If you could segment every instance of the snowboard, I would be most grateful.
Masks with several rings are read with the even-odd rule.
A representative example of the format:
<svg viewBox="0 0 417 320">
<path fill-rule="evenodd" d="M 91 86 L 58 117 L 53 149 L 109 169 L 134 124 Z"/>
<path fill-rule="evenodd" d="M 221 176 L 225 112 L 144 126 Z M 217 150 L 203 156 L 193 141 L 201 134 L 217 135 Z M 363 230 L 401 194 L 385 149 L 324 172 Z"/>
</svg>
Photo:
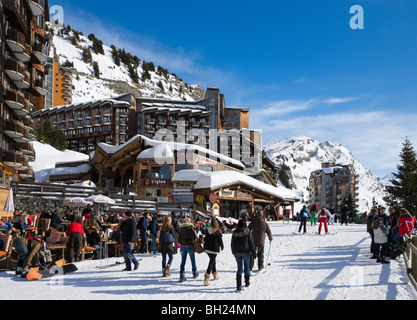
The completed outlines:
<svg viewBox="0 0 417 320">
<path fill-rule="evenodd" d="M 53 266 L 51 269 L 43 270 L 32 270 L 28 273 L 26 277 L 28 281 L 32 281 L 50 278 L 59 275 L 64 275 L 76 272 L 79 269 L 74 265 L 76 264 L 66 264 L 62 266 L 57 265 Z"/>
</svg>

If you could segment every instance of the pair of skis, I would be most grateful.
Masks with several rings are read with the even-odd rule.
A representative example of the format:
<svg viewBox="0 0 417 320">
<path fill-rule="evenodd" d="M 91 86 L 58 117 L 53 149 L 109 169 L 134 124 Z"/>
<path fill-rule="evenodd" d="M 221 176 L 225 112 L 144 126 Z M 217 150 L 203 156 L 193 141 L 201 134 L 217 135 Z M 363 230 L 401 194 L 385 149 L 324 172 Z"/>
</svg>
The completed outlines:
<svg viewBox="0 0 417 320">
<path fill-rule="evenodd" d="M 101 270 L 110 268 L 124 264 L 124 262 L 122 262 L 118 261 L 114 263 L 101 266 L 97 266 L 95 267 Z M 139 263 L 144 259 L 139 259 L 138 262 Z"/>
</svg>

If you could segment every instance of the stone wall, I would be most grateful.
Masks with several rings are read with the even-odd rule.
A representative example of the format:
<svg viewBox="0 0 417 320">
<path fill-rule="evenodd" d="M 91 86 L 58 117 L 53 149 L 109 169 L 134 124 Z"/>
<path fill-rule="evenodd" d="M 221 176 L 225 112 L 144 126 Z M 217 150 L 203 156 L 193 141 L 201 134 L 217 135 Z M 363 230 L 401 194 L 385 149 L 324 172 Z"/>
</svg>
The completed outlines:
<svg viewBox="0 0 417 320">
<path fill-rule="evenodd" d="M 30 214 L 41 213 L 45 211 L 49 211 L 53 212 L 62 213 L 66 208 L 61 199 L 47 199 L 39 197 L 27 198 L 20 197 L 15 200 L 15 209 L 19 211 L 24 210 Z"/>
</svg>

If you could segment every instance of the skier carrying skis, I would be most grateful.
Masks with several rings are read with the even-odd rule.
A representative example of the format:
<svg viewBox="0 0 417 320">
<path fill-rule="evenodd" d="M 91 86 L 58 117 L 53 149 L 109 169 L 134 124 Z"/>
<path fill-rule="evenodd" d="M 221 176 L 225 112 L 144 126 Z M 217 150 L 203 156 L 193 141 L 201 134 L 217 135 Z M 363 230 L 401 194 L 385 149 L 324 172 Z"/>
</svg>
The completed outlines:
<svg viewBox="0 0 417 320">
<path fill-rule="evenodd" d="M 310 215 L 305 205 L 304 204 L 303 208 L 300 213 L 300 224 L 299 228 L 298 233 L 301 233 L 301 230 L 304 225 L 304 233 L 308 232 L 307 231 L 306 224 L 308 218 L 310 218 Z"/>
<path fill-rule="evenodd" d="M 311 226 L 316 225 L 317 221 L 317 214 L 319 210 L 319 209 L 316 203 L 315 202 L 313 206 L 311 206 L 310 210 L 311 222 Z"/>
<path fill-rule="evenodd" d="M 328 234 L 328 226 L 327 221 L 331 216 L 330 212 L 324 207 L 323 207 L 318 216 L 319 220 L 319 227 L 318 234 L 322 233 L 321 232 L 322 224 L 324 224 L 325 229 L 325 233 Z"/>
</svg>

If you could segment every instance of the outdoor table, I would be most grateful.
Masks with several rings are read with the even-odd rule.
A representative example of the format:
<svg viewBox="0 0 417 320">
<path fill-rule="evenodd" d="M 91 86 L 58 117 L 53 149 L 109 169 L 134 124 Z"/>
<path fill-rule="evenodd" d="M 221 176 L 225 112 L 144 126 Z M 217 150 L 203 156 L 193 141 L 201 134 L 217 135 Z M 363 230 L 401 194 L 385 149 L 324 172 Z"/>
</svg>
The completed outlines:
<svg viewBox="0 0 417 320">
<path fill-rule="evenodd" d="M 108 256 L 108 247 L 109 245 L 113 245 L 115 250 L 115 254 L 116 258 L 118 256 L 117 251 L 117 242 L 115 241 L 103 241 L 105 242 L 101 242 L 100 244 L 104 244 L 104 257 L 107 258 Z"/>
<path fill-rule="evenodd" d="M 65 245 L 60 244 L 56 245 L 52 244 L 48 244 L 48 248 L 50 251 L 61 250 L 62 258 L 66 257 L 65 256 L 65 249 L 68 247 Z"/>
</svg>

